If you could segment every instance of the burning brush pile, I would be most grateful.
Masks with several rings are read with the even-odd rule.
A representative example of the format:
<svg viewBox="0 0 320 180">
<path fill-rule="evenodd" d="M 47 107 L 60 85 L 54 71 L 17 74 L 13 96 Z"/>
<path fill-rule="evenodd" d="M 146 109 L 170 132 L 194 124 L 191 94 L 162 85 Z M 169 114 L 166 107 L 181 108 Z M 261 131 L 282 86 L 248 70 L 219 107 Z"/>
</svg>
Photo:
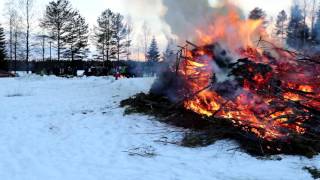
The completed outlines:
<svg viewBox="0 0 320 180">
<path fill-rule="evenodd" d="M 242 20 L 236 12 L 231 10 L 229 14 L 216 18 L 214 23 L 205 30 L 197 30 L 197 45 L 189 42 L 179 52 L 174 65 L 169 66 L 161 73 L 148 94 L 140 94 L 122 102 L 122 106 L 127 106 L 127 111 L 145 113 L 157 116 L 162 121 L 181 127 L 189 128 L 198 132 L 191 136 L 187 136 L 183 143 L 192 146 L 207 145 L 221 139 L 229 139 L 236 140 L 242 149 L 254 155 L 293 154 L 312 156 L 320 153 L 320 58 L 310 57 L 305 54 L 288 50 L 282 47 L 275 41 L 269 38 L 264 26 L 263 20 Z"/>
</svg>

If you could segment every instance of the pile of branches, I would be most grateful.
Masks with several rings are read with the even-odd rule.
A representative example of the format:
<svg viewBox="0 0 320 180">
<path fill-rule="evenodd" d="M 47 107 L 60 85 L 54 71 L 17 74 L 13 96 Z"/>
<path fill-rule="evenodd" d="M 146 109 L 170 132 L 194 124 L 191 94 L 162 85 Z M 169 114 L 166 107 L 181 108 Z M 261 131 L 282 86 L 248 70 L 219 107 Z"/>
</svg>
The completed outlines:
<svg viewBox="0 0 320 180">
<path fill-rule="evenodd" d="M 181 93 L 181 87 L 185 86 L 184 82 L 178 74 L 171 69 L 162 73 L 155 82 L 152 88 L 148 94 L 140 93 L 135 96 L 121 102 L 121 106 L 126 108 L 125 114 L 139 113 L 154 116 L 160 121 L 175 126 L 185 128 L 190 130 L 182 141 L 180 145 L 191 147 L 207 146 L 212 144 L 219 140 L 235 140 L 239 145 L 238 149 L 255 156 L 266 156 L 279 154 L 298 155 L 302 155 L 308 157 L 312 157 L 319 154 L 320 150 L 320 110 L 306 105 L 298 101 L 283 100 L 283 92 L 291 92 L 300 95 L 313 101 L 317 100 L 310 94 L 305 92 L 283 87 L 280 80 L 269 74 L 272 74 L 272 68 L 268 65 L 256 63 L 248 58 L 240 59 L 235 63 L 229 64 L 225 67 L 232 68 L 231 74 L 235 77 L 236 81 L 242 86 L 246 86 L 259 95 L 271 95 L 277 97 L 277 101 L 273 102 L 273 106 L 277 107 L 280 111 L 288 107 L 294 109 L 295 116 L 291 117 L 280 117 L 289 119 L 286 123 L 297 123 L 298 117 L 307 117 L 310 119 L 301 125 L 305 129 L 305 133 L 300 134 L 296 133 L 290 133 L 289 137 L 282 139 L 267 140 L 258 136 L 254 133 L 246 129 L 251 128 L 244 124 L 234 124 L 236 120 L 223 118 L 212 116 L 210 117 L 198 114 L 185 108 L 182 102 L 187 98 L 191 98 L 197 94 L 188 95 L 182 98 L 180 94 L 186 94 L 185 92 Z M 255 77 L 259 72 L 266 82 L 260 83 L 257 88 Z M 308 63 L 317 63 L 318 61 L 308 57 L 299 59 L 299 61 L 305 61 Z M 205 88 L 216 88 L 215 91 L 219 91 L 219 84 L 211 84 L 213 85 Z M 229 89 L 220 89 L 222 94 L 229 90 L 233 87 L 227 86 Z M 229 96 L 227 92 L 226 96 Z"/>
<path fill-rule="evenodd" d="M 212 117 L 205 117 L 186 109 L 182 106 L 176 106 L 176 104 L 171 102 L 167 97 L 150 94 L 141 93 L 121 102 L 121 107 L 126 108 L 125 113 L 126 115 L 138 113 L 153 116 L 157 118 L 161 122 L 178 127 L 190 130 L 185 136 L 181 143 L 182 146 L 193 147 L 199 147 L 211 145 L 220 140 L 235 140 L 239 145 L 238 150 L 248 153 L 254 156 L 267 156 L 280 154 L 297 155 L 302 155 L 310 158 L 316 155 L 320 152 L 320 143 L 319 136 L 313 135 L 312 134 L 298 135 L 292 137 L 290 142 L 285 142 L 280 140 L 268 141 L 258 137 L 252 132 L 243 130 L 244 127 L 234 125 L 229 119 L 225 119 Z"/>
</svg>

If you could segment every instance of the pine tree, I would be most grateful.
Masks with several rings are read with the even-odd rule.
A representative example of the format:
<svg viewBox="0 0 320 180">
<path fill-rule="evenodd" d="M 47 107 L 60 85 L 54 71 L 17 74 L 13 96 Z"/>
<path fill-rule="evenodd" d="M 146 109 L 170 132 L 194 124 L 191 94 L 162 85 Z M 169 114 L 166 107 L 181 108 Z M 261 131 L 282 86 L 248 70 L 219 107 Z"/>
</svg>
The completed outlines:
<svg viewBox="0 0 320 180">
<path fill-rule="evenodd" d="M 172 47 L 172 45 L 173 47 L 172 42 L 169 42 L 164 53 L 163 54 L 163 61 L 168 62 L 170 62 L 175 56 L 174 51 Z"/>
<path fill-rule="evenodd" d="M 170 69 L 176 71 L 176 64 L 177 66 L 176 58 L 177 56 L 174 52 L 175 47 L 176 47 L 173 42 L 173 40 L 169 40 L 168 44 L 165 51 L 164 51 L 162 59 L 164 59 L 163 60 L 160 66 L 160 72 L 164 72 L 169 70 Z"/>
<path fill-rule="evenodd" d="M 6 46 L 5 35 L 4 30 L 1 26 L 0 24 L 0 60 L 4 60 L 6 57 Z"/>
<path fill-rule="evenodd" d="M 126 21 L 127 37 L 126 35 L 127 48 L 126 57 L 127 61 L 130 60 L 131 50 L 132 35 L 131 34 L 133 30 L 133 26 L 131 17 L 129 16 L 128 16 Z"/>
<path fill-rule="evenodd" d="M 124 17 L 120 14 L 119 13 L 115 15 L 112 22 L 113 26 L 113 37 L 116 47 L 117 60 L 119 61 L 120 60 L 120 56 L 124 55 L 125 56 L 127 55 L 127 51 L 129 46 L 130 46 L 130 40 L 127 40 L 127 36 L 129 32 L 130 34 L 130 29 L 127 28 L 129 27 L 125 25 L 124 21 Z"/>
<path fill-rule="evenodd" d="M 77 37 L 77 42 L 75 46 L 76 49 L 75 54 L 76 59 L 78 59 L 82 60 L 87 57 L 87 55 L 89 52 L 88 45 L 89 45 L 88 41 L 89 37 L 89 26 L 86 21 L 82 16 L 78 15 L 76 18 L 77 26 L 76 24 L 77 33 L 76 31 Z"/>
<path fill-rule="evenodd" d="M 276 26 L 276 35 L 280 37 L 281 37 L 282 40 L 285 39 L 285 35 L 287 30 L 286 29 L 286 22 L 288 18 L 288 17 L 285 11 L 283 10 L 278 14 L 276 23 L 275 28 Z"/>
<path fill-rule="evenodd" d="M 160 55 L 156 39 L 155 38 L 154 36 L 153 38 L 148 51 L 147 54 L 148 62 L 154 64 L 152 63 L 156 63 L 160 61 Z"/>
<path fill-rule="evenodd" d="M 287 31 L 287 44 L 292 47 L 298 49 L 299 49 L 305 46 L 306 41 L 309 37 L 309 29 L 307 25 L 305 24 L 304 23 L 304 18 L 302 14 L 302 10 L 300 9 L 299 5 L 294 5 L 291 9 L 291 15 Z"/>
<path fill-rule="evenodd" d="M 266 17 L 266 13 L 260 8 L 257 7 L 255 8 L 251 11 L 249 15 L 249 19 L 256 20 L 258 20 L 263 19 L 263 21 Z"/>
<path fill-rule="evenodd" d="M 110 9 L 106 9 L 108 10 L 103 11 L 99 18 L 98 16 L 97 22 L 98 26 L 96 27 L 95 28 L 95 36 L 94 34 L 95 43 L 96 47 L 99 52 L 98 58 L 99 57 L 104 61 L 102 62 L 109 61 L 112 59 L 115 59 L 115 56 L 117 52 L 114 46 L 115 43 L 113 38 L 114 30 L 112 24 L 112 20 L 114 19 L 115 15 Z"/>
<path fill-rule="evenodd" d="M 160 55 L 156 39 L 154 36 L 149 47 L 149 49 L 147 53 L 147 67 L 150 74 L 151 75 L 153 76 L 157 71 L 157 64 L 160 60 Z"/>
<path fill-rule="evenodd" d="M 72 19 L 69 23 L 66 29 L 66 33 L 64 37 L 63 38 L 67 46 L 64 55 L 66 58 L 70 58 L 73 62 L 73 60 L 82 60 L 87 57 L 88 50 L 87 45 L 88 47 L 89 28 L 88 24 L 86 22 L 85 18 L 82 17 L 79 13 L 80 12 L 74 12 Z"/>
<path fill-rule="evenodd" d="M 6 69 L 4 61 L 6 57 L 6 46 L 5 35 L 4 30 L 0 25 L 0 69 Z"/>
<path fill-rule="evenodd" d="M 100 56 L 104 62 L 109 61 L 114 59 L 119 61 L 121 57 L 124 57 L 128 55 L 127 51 L 132 42 L 128 39 L 128 35 L 131 31 L 131 27 L 124 23 L 124 18 L 121 14 L 112 12 L 110 9 L 106 9 L 97 20 L 98 25 L 95 29 L 95 43 L 98 50 Z"/>
<path fill-rule="evenodd" d="M 74 13 L 68 0 L 59 0 L 55 1 L 51 1 L 47 7 L 46 8 L 45 16 L 42 20 L 40 26 L 50 31 L 52 39 L 56 41 L 57 43 L 58 60 L 60 60 L 61 55 L 61 51 L 65 44 L 65 40 L 64 38 L 67 32 L 67 29 L 69 24 L 73 17 Z"/>
</svg>

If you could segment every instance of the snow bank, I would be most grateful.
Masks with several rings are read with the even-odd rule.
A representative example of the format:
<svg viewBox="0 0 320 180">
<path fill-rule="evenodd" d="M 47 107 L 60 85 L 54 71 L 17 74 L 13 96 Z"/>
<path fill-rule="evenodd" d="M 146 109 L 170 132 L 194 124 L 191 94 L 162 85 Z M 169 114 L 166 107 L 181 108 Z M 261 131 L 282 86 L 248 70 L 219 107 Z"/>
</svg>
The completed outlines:
<svg viewBox="0 0 320 180">
<path fill-rule="evenodd" d="M 301 169 L 305 166 L 313 166 L 320 167 L 320 158 L 308 159 L 295 156 L 282 156 L 282 161 L 272 160 L 259 160 L 232 149 L 236 147 L 233 142 L 221 141 L 209 147 L 193 149 L 185 148 L 170 144 L 159 143 L 159 141 L 173 141 L 180 137 L 178 130 L 153 120 L 149 117 L 138 115 L 123 116 L 123 109 L 119 108 L 120 101 L 137 93 L 148 91 L 154 79 L 150 78 L 132 79 L 122 79 L 116 82 L 112 77 L 100 78 L 80 78 L 66 79 L 54 77 L 43 77 L 31 75 L 12 79 L 0 79 L 0 176 L 2 180 L 98 180 L 102 179 L 125 180 L 170 180 L 221 180 L 230 179 L 245 180 L 302 179 L 300 180 L 313 179 L 306 171 Z M 139 153 L 148 147 L 154 155 L 149 157 L 131 156 L 132 152 Z"/>
</svg>

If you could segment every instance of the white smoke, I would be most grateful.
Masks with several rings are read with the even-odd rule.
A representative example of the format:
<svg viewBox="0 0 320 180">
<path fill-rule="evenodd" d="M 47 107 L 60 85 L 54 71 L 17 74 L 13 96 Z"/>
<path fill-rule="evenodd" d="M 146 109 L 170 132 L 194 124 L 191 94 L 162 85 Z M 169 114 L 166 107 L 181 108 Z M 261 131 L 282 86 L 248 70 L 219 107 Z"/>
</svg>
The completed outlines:
<svg viewBox="0 0 320 180">
<path fill-rule="evenodd" d="M 202 30 L 206 29 L 211 25 L 212 25 L 216 17 L 223 16 L 227 14 L 230 9 L 228 7 L 230 3 L 228 0 L 162 0 L 163 5 L 166 7 L 166 11 L 163 17 L 164 21 L 169 25 L 173 34 L 179 38 L 178 40 L 181 44 L 186 40 L 192 41 L 196 42 L 196 34 L 197 36 L 196 30 Z M 240 17 L 245 18 L 241 10 L 235 6 L 233 6 L 239 13 Z M 232 3 L 231 4 L 235 5 L 236 4 Z"/>
<path fill-rule="evenodd" d="M 179 41 L 188 40 L 194 40 L 194 36 L 196 28 L 201 27 L 203 25 L 208 23 L 213 12 L 213 8 L 209 4 L 208 0 L 162 0 L 164 5 L 167 9 L 167 10 L 164 16 L 165 21 L 171 28 L 172 33 L 179 37 Z"/>
</svg>

